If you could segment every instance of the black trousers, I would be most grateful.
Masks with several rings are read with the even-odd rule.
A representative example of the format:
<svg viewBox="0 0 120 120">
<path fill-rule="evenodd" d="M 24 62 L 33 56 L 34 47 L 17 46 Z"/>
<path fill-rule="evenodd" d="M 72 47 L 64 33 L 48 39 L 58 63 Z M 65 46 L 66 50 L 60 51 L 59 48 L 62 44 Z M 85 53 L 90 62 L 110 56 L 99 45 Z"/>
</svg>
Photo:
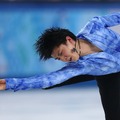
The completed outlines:
<svg viewBox="0 0 120 120">
<path fill-rule="evenodd" d="M 99 91 L 101 96 L 101 100 L 105 114 L 105 116 L 106 120 L 120 120 L 120 71 L 119 73 L 115 73 L 107 75 L 99 76 L 83 75 L 78 76 L 70 79 L 58 85 L 56 85 L 50 88 L 56 87 L 60 87 L 64 85 L 74 84 L 75 83 L 87 81 L 92 80 L 96 80 L 97 82 L 98 88 L 99 86 Z"/>
<path fill-rule="evenodd" d="M 106 120 L 120 120 L 120 73 L 113 73 L 115 74 L 111 74 L 102 76 L 96 77 L 97 83 L 98 84 L 101 97 L 102 104 L 104 109 L 105 115 Z"/>
</svg>

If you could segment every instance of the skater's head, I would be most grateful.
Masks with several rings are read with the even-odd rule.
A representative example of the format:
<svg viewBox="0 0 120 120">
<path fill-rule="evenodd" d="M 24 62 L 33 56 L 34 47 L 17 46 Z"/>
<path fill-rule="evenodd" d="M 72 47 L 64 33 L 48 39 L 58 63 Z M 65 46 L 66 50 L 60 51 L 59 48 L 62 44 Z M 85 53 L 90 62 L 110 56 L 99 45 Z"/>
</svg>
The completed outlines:
<svg viewBox="0 0 120 120">
<path fill-rule="evenodd" d="M 57 28 L 53 27 L 49 29 L 47 29 L 45 30 L 36 42 L 35 45 L 37 53 L 40 55 L 40 59 L 45 60 L 50 59 L 48 58 L 53 58 L 58 59 L 65 62 L 74 61 L 75 61 L 79 58 L 78 54 L 73 51 L 74 45 L 75 47 L 76 36 L 71 32 L 67 29 Z"/>
</svg>

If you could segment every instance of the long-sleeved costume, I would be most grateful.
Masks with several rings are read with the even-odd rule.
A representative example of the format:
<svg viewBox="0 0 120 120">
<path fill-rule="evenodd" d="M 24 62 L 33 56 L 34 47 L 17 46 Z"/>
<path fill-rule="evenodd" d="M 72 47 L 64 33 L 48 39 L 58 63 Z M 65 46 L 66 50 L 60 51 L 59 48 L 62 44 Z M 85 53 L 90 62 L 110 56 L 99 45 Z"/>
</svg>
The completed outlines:
<svg viewBox="0 0 120 120">
<path fill-rule="evenodd" d="M 71 62 L 66 65 L 66 66 L 59 70 L 51 73 L 40 76 L 35 76 L 27 78 L 6 78 L 6 90 L 11 89 L 15 90 L 14 91 L 27 89 L 30 88 L 46 88 L 54 85 L 59 84 L 75 76 L 88 74 L 89 75 L 94 75 L 99 76 L 97 75 L 102 75 L 119 72 L 120 70 L 120 35 L 108 28 L 119 24 L 120 24 L 120 13 L 116 13 L 114 14 L 108 15 L 101 17 L 93 17 L 93 19 L 87 23 L 83 29 L 78 33 L 77 38 L 81 38 L 85 40 L 87 40 L 102 50 L 102 52 L 98 52 L 94 53 L 81 57 L 75 62 Z"/>
</svg>

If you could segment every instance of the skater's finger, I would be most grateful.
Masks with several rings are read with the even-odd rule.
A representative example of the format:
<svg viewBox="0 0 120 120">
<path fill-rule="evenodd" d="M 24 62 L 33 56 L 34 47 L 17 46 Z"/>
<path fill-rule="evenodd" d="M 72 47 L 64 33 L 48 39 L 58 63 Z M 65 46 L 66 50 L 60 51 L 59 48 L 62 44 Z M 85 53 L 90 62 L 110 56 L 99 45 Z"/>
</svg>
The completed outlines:
<svg viewBox="0 0 120 120">
<path fill-rule="evenodd" d="M 7 83 L 6 82 L 5 79 L 0 79 L 0 83 L 3 84 Z"/>
</svg>

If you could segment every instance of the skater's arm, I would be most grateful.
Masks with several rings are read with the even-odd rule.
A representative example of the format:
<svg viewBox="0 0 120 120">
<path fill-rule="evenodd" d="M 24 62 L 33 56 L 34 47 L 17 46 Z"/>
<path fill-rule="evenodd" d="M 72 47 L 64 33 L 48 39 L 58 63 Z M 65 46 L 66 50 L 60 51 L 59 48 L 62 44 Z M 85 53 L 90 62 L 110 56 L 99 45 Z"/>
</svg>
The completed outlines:
<svg viewBox="0 0 120 120">
<path fill-rule="evenodd" d="M 85 34 L 89 35 L 92 35 L 94 32 L 102 30 L 100 29 L 103 28 L 101 29 L 106 28 L 112 27 L 118 25 L 120 25 L 120 12 L 118 13 L 111 14 L 109 15 L 101 16 L 97 16 L 93 17 L 90 21 L 88 21 L 86 25 L 78 32 L 77 37 L 78 37 L 82 34 L 83 35 L 87 35 Z"/>
<path fill-rule="evenodd" d="M 61 83 L 68 80 L 69 79 L 75 76 L 89 73 L 93 68 L 89 65 L 87 66 L 82 64 L 77 66 L 68 66 L 64 67 L 61 69 L 57 71 L 49 73 L 50 74 L 41 75 L 43 76 L 35 76 L 27 78 L 8 78 L 4 79 L 6 80 L 6 90 L 11 89 L 15 91 L 19 90 L 23 90 L 31 88 L 47 88 Z"/>
<path fill-rule="evenodd" d="M 120 24 L 120 12 L 116 13 L 103 16 L 97 16 L 93 17 L 92 22 L 97 25 L 103 27 L 110 27 L 115 26 Z"/>
</svg>

